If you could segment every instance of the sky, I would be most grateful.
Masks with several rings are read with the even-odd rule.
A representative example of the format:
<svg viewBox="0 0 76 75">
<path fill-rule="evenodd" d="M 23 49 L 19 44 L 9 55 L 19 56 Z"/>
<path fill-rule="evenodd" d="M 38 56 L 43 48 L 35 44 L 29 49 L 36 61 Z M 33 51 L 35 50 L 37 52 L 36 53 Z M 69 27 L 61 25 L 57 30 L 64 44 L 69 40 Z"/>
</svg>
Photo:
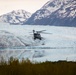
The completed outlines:
<svg viewBox="0 0 76 75">
<path fill-rule="evenodd" d="M 49 1 L 50 0 L 0 0 L 0 15 L 5 14 L 12 11 L 13 10 L 17 10 L 22 9 L 28 11 L 28 12 L 33 13 L 37 10 L 41 8 L 45 3 Z"/>
</svg>

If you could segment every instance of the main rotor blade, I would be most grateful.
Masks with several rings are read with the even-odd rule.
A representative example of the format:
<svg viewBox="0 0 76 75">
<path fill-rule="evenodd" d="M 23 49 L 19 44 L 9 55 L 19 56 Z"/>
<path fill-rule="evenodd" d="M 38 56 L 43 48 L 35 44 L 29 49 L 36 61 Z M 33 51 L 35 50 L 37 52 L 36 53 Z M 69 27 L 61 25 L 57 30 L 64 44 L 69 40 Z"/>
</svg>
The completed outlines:
<svg viewBox="0 0 76 75">
<path fill-rule="evenodd" d="M 47 30 L 36 31 L 35 29 L 36 32 L 41 33 L 44 31 L 45 31 Z M 32 31 L 28 33 L 34 33 Z"/>
<path fill-rule="evenodd" d="M 53 33 L 43 32 L 41 33 L 46 34 L 51 34 Z"/>
<path fill-rule="evenodd" d="M 36 31 L 39 33 L 44 32 L 42 31 L 46 31 L 47 30 L 42 30 L 40 31 Z"/>
<path fill-rule="evenodd" d="M 30 32 L 28 33 L 32 33 L 34 32 Z"/>
</svg>

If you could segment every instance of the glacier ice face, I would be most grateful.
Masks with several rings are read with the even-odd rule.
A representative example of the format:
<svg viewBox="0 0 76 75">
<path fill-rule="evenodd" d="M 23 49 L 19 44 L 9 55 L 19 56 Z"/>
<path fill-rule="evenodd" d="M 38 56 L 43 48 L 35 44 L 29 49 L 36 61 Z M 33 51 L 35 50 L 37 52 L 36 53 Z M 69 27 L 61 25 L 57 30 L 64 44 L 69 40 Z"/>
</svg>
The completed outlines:
<svg viewBox="0 0 76 75">
<path fill-rule="evenodd" d="M 34 46 L 43 45 L 44 41 L 44 40 L 39 41 L 41 40 L 34 40 L 32 36 L 20 36 L 16 34 L 15 36 L 13 33 L 12 33 L 5 30 L 0 30 L 0 49 L 5 48 L 23 48 L 27 46 Z"/>
<path fill-rule="evenodd" d="M 24 46 L 24 44 L 22 44 L 18 38 L 13 34 L 9 32 L 4 30 L 0 30 L 0 48 L 4 48 L 13 47 L 17 47 Z"/>
<path fill-rule="evenodd" d="M 8 24 L 4 25 L 3 24 L 1 25 L 0 23 L 0 45 L 1 45 L 0 47 L 2 47 L 5 49 L 0 49 L 0 60 L 2 56 L 3 57 L 5 57 L 3 58 L 7 60 L 11 57 L 17 58 L 21 60 L 23 57 L 24 59 L 28 58 L 33 61 L 47 61 L 45 60 L 51 61 L 66 60 L 66 58 L 69 62 L 69 60 L 72 61 L 76 61 L 76 28 L 74 27 L 64 27 L 48 26 L 32 25 L 6 25 Z M 53 34 L 42 34 L 40 35 L 44 38 L 45 42 L 44 41 L 40 42 L 38 40 L 36 41 L 33 40 L 32 37 L 29 32 L 30 32 L 34 29 L 39 31 L 40 30 L 47 30 L 45 31 Z M 46 43 L 43 45 L 41 45 L 42 42 Z M 30 46 L 25 46 L 25 44 L 27 44 Z"/>
</svg>

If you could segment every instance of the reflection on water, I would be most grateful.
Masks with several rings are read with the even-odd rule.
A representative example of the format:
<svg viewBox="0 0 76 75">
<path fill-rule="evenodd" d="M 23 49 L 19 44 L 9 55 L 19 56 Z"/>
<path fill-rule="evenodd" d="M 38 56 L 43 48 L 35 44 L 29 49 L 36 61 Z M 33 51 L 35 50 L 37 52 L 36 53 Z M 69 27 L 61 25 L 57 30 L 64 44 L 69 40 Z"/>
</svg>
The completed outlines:
<svg viewBox="0 0 76 75">
<path fill-rule="evenodd" d="M 47 61 L 45 60 L 52 61 L 64 60 L 68 59 L 66 60 L 76 61 L 76 48 L 74 47 L 41 47 L 35 46 L 37 47 L 29 46 L 31 47 L 27 46 L 29 47 L 16 47 L 8 48 L 0 49 L 0 61 L 2 57 L 6 60 L 7 60 L 11 57 L 17 58 L 21 60 L 22 58 L 26 58 L 24 59 L 29 58 L 30 60 L 43 61 Z"/>
</svg>

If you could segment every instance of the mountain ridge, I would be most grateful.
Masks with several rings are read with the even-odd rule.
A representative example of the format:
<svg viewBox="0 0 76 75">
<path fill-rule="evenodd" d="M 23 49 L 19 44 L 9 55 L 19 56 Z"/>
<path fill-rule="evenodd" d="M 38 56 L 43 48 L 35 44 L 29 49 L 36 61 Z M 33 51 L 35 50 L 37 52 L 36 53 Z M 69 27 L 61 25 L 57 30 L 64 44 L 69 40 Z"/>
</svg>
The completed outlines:
<svg viewBox="0 0 76 75">
<path fill-rule="evenodd" d="M 24 10 L 14 10 L 6 14 L 1 15 L 0 18 L 0 22 L 3 22 L 13 24 L 21 24 L 25 21 L 27 21 L 27 20 L 31 15 L 32 14 Z"/>
<path fill-rule="evenodd" d="M 61 0 L 63 1 L 57 0 L 51 0 L 53 1 L 48 1 L 44 6 L 33 14 L 24 24 L 31 24 L 36 25 L 34 24 L 39 25 L 48 25 L 63 26 L 76 26 L 76 1 L 74 0 Z"/>
<path fill-rule="evenodd" d="M 29 24 L 27 25 L 43 25 L 58 26 L 67 26 L 76 27 L 76 0 L 49 0 L 46 4 L 42 5 L 44 6 L 42 7 L 34 13 L 32 14 L 31 14 L 28 12 L 24 10 L 19 10 L 13 11 L 11 12 L 0 16 L 0 22 L 3 22 L 12 24 L 16 24 L 19 25 L 17 24 L 25 25 Z"/>
</svg>

